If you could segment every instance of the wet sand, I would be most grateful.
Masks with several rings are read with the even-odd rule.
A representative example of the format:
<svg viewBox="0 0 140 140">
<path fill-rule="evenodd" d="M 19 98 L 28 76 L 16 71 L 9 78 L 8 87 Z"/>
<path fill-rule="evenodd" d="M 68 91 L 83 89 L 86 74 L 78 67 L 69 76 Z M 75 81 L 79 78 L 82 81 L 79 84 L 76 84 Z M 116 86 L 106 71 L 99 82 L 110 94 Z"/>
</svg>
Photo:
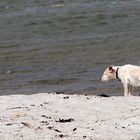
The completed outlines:
<svg viewBox="0 0 140 140">
<path fill-rule="evenodd" d="M 1 96 L 0 99 L 0 139 L 11 140 L 57 140 L 61 139 L 66 140 L 83 140 L 81 139 L 90 140 L 136 140 L 140 139 L 140 102 L 140 97 L 136 96 L 125 97 L 121 96 L 115 97 L 116 96 L 108 97 L 91 96 L 79 95 L 69 95 L 50 93 L 38 93 L 40 94 L 28 95 L 17 95 Z"/>
</svg>

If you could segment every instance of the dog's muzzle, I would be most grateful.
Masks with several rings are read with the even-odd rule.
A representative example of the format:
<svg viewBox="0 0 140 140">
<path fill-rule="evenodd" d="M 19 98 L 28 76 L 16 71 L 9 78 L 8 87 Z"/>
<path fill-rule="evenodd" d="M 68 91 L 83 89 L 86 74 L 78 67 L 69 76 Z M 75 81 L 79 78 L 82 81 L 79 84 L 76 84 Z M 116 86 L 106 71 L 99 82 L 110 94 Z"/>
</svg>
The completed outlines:
<svg viewBox="0 0 140 140">
<path fill-rule="evenodd" d="M 103 75 L 101 79 L 102 82 L 104 82 L 108 81 L 108 79 L 106 75 Z"/>
</svg>

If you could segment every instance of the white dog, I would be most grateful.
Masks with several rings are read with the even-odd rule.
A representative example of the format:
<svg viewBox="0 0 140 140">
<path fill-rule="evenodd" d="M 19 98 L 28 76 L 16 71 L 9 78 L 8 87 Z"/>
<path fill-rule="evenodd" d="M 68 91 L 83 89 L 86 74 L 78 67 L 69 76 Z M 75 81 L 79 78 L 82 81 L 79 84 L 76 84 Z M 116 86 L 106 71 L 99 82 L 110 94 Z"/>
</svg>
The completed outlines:
<svg viewBox="0 0 140 140">
<path fill-rule="evenodd" d="M 108 81 L 112 79 L 117 79 L 123 83 L 124 89 L 124 96 L 127 96 L 132 94 L 134 87 L 140 86 L 140 66 L 138 66 L 127 64 L 128 65 L 118 66 L 110 66 L 105 70 L 101 79 L 101 81 L 105 81 L 104 82 Z"/>
</svg>

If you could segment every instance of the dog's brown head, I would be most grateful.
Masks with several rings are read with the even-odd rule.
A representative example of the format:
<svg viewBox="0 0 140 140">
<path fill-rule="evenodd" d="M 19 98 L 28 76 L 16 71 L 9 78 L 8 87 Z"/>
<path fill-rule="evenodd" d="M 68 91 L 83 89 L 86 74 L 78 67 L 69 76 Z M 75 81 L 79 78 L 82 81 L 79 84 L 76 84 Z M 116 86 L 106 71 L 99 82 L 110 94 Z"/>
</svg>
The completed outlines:
<svg viewBox="0 0 140 140">
<path fill-rule="evenodd" d="M 116 73 L 115 68 L 114 70 L 112 65 L 108 67 L 104 72 L 102 76 L 101 81 L 106 82 L 113 79 L 116 79 Z"/>
</svg>

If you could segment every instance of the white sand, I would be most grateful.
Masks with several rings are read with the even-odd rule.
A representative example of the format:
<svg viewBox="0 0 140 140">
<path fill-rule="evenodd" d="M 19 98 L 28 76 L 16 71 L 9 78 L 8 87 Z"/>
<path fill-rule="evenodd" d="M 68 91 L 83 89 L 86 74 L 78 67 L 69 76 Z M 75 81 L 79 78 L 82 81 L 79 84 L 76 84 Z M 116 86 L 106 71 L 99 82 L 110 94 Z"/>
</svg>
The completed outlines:
<svg viewBox="0 0 140 140">
<path fill-rule="evenodd" d="M 90 140 L 140 140 L 140 97 L 133 96 L 129 97 L 122 97 L 124 96 L 116 97 L 98 97 L 94 96 L 74 95 L 59 95 L 55 94 L 39 93 L 41 94 L 29 95 L 21 95 L 1 96 L 0 99 L 0 140 L 57 140 L 61 139 L 66 140 L 83 140 L 81 139 Z M 65 121 L 67 122 L 60 122 Z"/>
</svg>

